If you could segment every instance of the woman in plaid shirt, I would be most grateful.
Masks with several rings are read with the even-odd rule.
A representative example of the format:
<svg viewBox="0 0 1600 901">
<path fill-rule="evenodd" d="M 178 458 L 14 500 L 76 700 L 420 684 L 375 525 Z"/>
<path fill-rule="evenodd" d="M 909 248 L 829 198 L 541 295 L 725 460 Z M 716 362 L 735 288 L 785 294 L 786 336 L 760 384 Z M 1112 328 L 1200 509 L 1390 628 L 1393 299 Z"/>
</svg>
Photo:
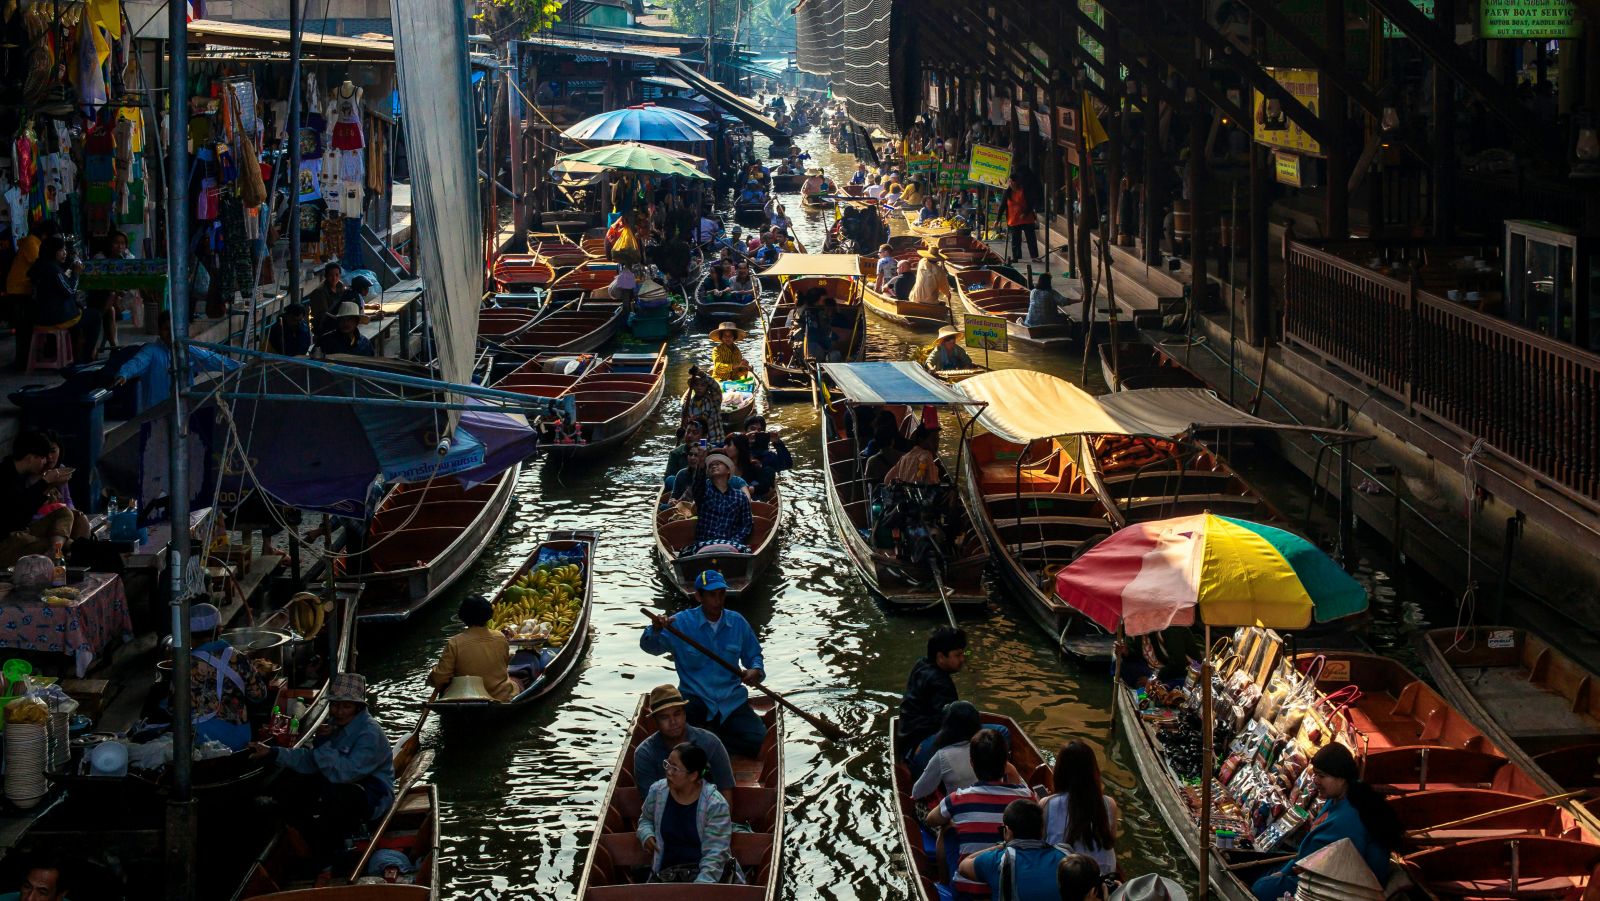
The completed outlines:
<svg viewBox="0 0 1600 901">
<path fill-rule="evenodd" d="M 706 463 L 708 482 L 696 505 L 697 519 L 695 537 L 696 545 L 708 543 L 727 543 L 747 547 L 753 530 L 753 519 L 749 495 L 744 489 L 730 485 L 733 466 L 732 459 L 722 452 L 707 454 Z"/>
</svg>

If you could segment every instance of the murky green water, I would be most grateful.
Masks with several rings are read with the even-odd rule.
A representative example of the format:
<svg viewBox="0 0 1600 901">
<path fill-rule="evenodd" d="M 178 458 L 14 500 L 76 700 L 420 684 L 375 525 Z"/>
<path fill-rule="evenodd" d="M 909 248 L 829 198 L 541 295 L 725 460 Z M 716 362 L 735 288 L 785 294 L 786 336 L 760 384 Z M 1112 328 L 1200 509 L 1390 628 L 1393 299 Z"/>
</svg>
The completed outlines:
<svg viewBox="0 0 1600 901">
<path fill-rule="evenodd" d="M 688 364 L 709 355 L 703 335 L 675 337 L 668 400 L 630 445 L 608 459 L 580 465 L 533 467 L 522 472 L 516 506 L 501 531 L 455 591 L 400 632 L 367 634 L 358 663 L 380 696 L 379 713 L 393 732 L 411 726 L 419 712 L 425 674 L 454 625 L 455 602 L 463 592 L 490 590 L 526 556 L 548 529 L 584 527 L 599 530 L 591 648 L 581 671 L 523 719 L 458 731 L 430 721 L 424 739 L 437 753 L 431 774 L 442 800 L 442 870 L 448 898 L 572 898 L 599 804 L 641 692 L 675 679 L 669 661 L 638 651 L 644 608 L 678 608 L 652 557 L 650 516 L 678 412 L 676 399 Z M 858 737 L 832 744 L 794 716 L 786 724 L 787 824 L 782 867 L 785 898 L 895 899 L 908 897 L 891 800 L 886 728 L 910 668 L 940 617 L 892 615 L 872 600 L 834 541 L 822 492 L 815 414 L 808 404 L 788 404 L 771 412 L 797 463 L 784 477 L 785 517 L 776 564 L 741 607 L 763 641 L 769 684 Z M 1106 780 L 1124 814 L 1120 852 L 1129 873 L 1161 871 L 1193 884 L 1194 876 L 1137 783 L 1127 751 L 1109 740 L 1109 673 L 1082 671 L 1053 651 L 1047 638 L 1005 597 L 996 597 L 992 615 L 964 622 L 971 638 L 967 668 L 956 678 L 963 697 L 1015 718 L 1048 754 L 1073 737 L 1101 748 Z M 929 340 L 870 318 L 869 358 L 900 359 L 909 347 Z M 1080 358 L 1027 351 L 995 355 L 994 365 L 1039 368 L 1077 380 Z M 802 211 L 796 197 L 788 206 L 808 247 L 821 249 L 824 217 Z M 834 174 L 847 173 L 854 165 L 811 134 L 800 143 Z M 1399 619 L 1393 584 L 1380 573 L 1363 571 L 1388 619 Z M 759 333 L 745 342 L 746 356 L 760 359 Z M 1298 482 L 1286 477 L 1273 486 L 1292 498 Z"/>
</svg>

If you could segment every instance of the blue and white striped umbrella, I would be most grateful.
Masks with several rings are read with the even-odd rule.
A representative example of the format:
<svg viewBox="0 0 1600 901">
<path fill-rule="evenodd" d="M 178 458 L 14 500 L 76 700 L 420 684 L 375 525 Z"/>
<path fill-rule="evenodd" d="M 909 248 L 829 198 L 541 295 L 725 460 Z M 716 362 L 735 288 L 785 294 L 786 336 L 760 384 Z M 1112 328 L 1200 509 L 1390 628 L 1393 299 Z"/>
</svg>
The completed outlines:
<svg viewBox="0 0 1600 901">
<path fill-rule="evenodd" d="M 639 141 L 649 143 L 677 142 L 682 143 L 706 142 L 713 138 L 700 127 L 708 123 L 701 119 L 682 111 L 651 105 L 646 105 L 605 112 L 581 121 L 564 132 L 565 137 L 580 141 Z"/>
</svg>

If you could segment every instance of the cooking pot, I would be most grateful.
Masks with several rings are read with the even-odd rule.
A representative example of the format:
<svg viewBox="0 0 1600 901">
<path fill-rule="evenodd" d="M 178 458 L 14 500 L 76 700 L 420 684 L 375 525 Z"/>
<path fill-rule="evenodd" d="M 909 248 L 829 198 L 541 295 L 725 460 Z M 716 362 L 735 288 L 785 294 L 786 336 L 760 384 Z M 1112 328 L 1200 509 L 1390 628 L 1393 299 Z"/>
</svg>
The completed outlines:
<svg viewBox="0 0 1600 901">
<path fill-rule="evenodd" d="M 281 668 L 284 664 L 284 649 L 292 640 L 293 636 L 285 631 L 255 628 L 242 628 L 222 633 L 220 637 L 234 648 L 237 653 L 253 660 L 266 659 Z"/>
</svg>

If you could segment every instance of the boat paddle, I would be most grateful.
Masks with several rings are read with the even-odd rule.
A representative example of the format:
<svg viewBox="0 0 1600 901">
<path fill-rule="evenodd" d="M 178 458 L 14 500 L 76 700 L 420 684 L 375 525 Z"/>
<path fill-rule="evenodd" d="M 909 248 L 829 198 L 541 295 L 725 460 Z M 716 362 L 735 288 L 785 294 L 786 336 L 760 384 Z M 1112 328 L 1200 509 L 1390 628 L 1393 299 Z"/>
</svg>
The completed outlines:
<svg viewBox="0 0 1600 901">
<path fill-rule="evenodd" d="M 753 687 L 785 708 L 808 722 L 831 740 L 843 740 L 848 734 L 839 726 L 801 709 L 782 695 L 760 683 L 756 683 Z M 664 630 L 678 638 L 716 663 L 734 674 L 742 677 L 743 670 L 717 655 L 698 642 L 679 631 L 670 622 L 663 626 Z M 654 614 L 645 609 L 645 613 L 654 624 Z"/>
<path fill-rule="evenodd" d="M 366 847 L 346 883 L 355 884 L 362 874 L 371 856 L 378 847 L 378 843 L 411 787 L 431 763 L 433 751 L 425 750 L 417 753 L 407 765 L 402 780 L 396 789 L 388 809 L 377 827 L 372 833 Z M 402 747 L 413 738 L 420 742 L 420 733 L 432 709 L 432 704 L 439 696 L 441 689 L 437 687 L 424 705 L 422 713 L 413 729 L 401 743 Z"/>
<path fill-rule="evenodd" d="M 951 602 L 941 576 L 940 571 L 941 567 L 936 563 L 929 566 L 937 588 L 944 611 L 952 628 L 959 628 L 956 619 Z"/>
</svg>

